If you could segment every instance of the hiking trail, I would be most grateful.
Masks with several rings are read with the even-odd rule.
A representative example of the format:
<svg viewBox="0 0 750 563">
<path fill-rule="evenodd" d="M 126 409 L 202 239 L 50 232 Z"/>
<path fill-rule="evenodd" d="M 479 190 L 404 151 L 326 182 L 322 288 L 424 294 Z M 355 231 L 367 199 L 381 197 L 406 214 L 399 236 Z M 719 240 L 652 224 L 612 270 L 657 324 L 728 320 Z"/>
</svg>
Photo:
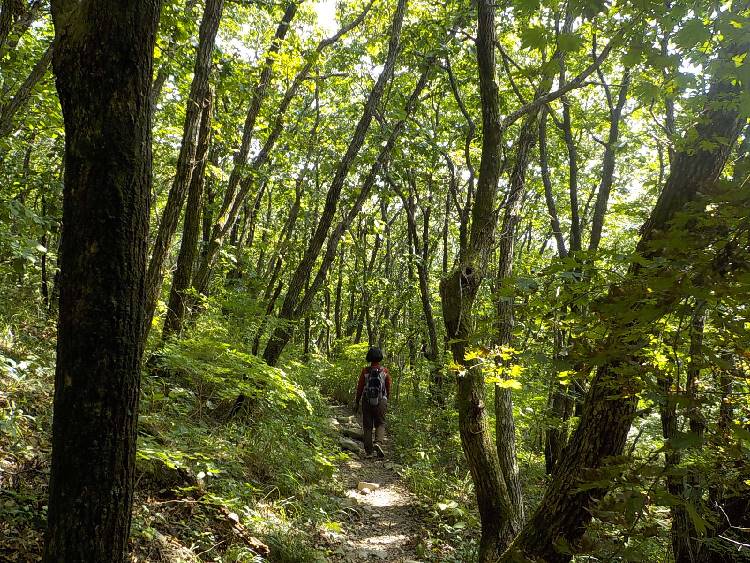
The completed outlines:
<svg viewBox="0 0 750 563">
<path fill-rule="evenodd" d="M 350 439 L 353 433 L 361 433 L 361 427 L 358 421 L 345 406 L 331 406 L 331 426 L 341 434 L 342 447 L 350 450 L 350 459 L 342 463 L 339 469 L 341 479 L 347 489 L 345 502 L 349 519 L 343 521 L 340 532 L 327 532 L 323 535 L 321 547 L 327 548 L 330 553 L 328 560 L 337 563 L 355 563 L 371 561 L 386 561 L 396 563 L 420 563 L 415 551 L 424 527 L 416 500 L 401 481 L 398 471 L 399 466 L 392 461 L 392 449 L 388 438 L 382 445 L 386 456 L 382 459 L 365 457 L 361 442 Z M 380 485 L 373 489 L 360 490 L 365 482 Z M 362 451 L 362 456 L 354 452 L 355 446 Z"/>
</svg>

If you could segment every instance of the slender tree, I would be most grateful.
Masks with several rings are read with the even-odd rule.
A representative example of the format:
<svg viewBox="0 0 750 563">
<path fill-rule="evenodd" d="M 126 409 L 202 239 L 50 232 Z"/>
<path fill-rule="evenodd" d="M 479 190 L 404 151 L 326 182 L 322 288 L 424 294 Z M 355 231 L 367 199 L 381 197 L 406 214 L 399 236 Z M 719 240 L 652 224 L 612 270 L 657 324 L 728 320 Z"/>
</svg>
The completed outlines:
<svg viewBox="0 0 750 563">
<path fill-rule="evenodd" d="M 294 272 L 288 286 L 279 316 L 286 321 L 294 320 L 310 270 L 317 259 L 328 235 L 334 219 L 342 189 L 355 159 L 363 145 L 377 106 L 393 73 L 400 42 L 401 29 L 406 9 L 406 0 L 399 0 L 395 11 L 389 36 L 388 51 L 383 69 L 371 91 L 346 151 L 339 163 L 326 196 L 324 208 L 302 258 Z M 286 322 L 279 325 L 271 336 L 264 351 L 263 357 L 269 365 L 275 365 L 291 336 L 290 324 Z"/>
<path fill-rule="evenodd" d="M 446 277 L 441 280 L 440 287 L 444 321 L 454 362 L 462 368 L 463 373 L 458 375 L 458 395 L 459 429 L 462 445 L 474 483 L 482 530 L 479 552 L 479 561 L 493 561 L 502 553 L 518 530 L 517 520 L 489 429 L 486 411 L 485 381 L 480 367 L 464 358 L 472 337 L 472 311 L 478 291 L 484 277 L 493 243 L 496 219 L 494 211 L 498 184 L 502 166 L 500 155 L 501 135 L 498 86 L 495 80 L 495 6 L 490 0 L 479 0 L 478 6 L 477 54 L 482 112 L 482 153 L 475 201 L 471 208 L 472 220 L 468 241 L 459 257 L 457 267 Z"/>
<path fill-rule="evenodd" d="M 199 134 L 195 158 L 196 164 L 191 176 L 183 222 L 183 229 L 179 252 L 170 290 L 166 315 L 164 320 L 163 335 L 165 339 L 172 334 L 180 334 L 190 301 L 187 294 L 191 282 L 193 269 L 198 255 L 198 243 L 205 176 L 209 148 L 211 141 L 211 119 L 213 95 L 209 92 L 203 104 Z"/>
<path fill-rule="evenodd" d="M 224 5 L 224 0 L 206 0 L 200 30 L 192 81 L 187 103 L 183 132 L 183 138 L 177 162 L 175 177 L 160 221 L 147 271 L 147 288 L 146 317 L 144 321 L 144 340 L 148 333 L 156 304 L 163 282 L 163 266 L 178 225 L 180 215 L 185 202 L 196 166 L 196 154 L 198 149 L 201 118 L 205 100 L 208 94 L 212 55 Z"/>
</svg>

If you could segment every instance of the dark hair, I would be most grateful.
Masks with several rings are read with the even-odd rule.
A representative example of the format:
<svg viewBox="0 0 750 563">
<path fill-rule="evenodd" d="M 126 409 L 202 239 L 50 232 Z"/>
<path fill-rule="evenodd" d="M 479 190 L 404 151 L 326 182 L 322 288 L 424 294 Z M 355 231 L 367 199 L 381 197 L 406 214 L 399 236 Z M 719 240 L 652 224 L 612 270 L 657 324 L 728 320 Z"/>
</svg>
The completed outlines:
<svg viewBox="0 0 750 563">
<path fill-rule="evenodd" d="M 379 362 L 383 360 L 383 354 L 380 348 L 376 347 L 371 347 L 368 351 L 365 359 L 368 362 Z"/>
</svg>

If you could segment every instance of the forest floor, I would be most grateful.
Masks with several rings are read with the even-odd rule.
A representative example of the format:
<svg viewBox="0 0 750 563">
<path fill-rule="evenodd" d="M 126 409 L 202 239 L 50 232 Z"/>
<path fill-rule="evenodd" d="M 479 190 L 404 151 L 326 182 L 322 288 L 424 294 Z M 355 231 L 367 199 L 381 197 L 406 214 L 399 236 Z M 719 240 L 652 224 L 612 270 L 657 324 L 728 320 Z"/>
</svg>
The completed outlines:
<svg viewBox="0 0 750 563">
<path fill-rule="evenodd" d="M 365 456 L 363 449 L 358 453 L 352 452 L 349 460 L 341 463 L 340 476 L 347 489 L 346 494 L 352 507 L 350 521 L 343 524 L 339 531 L 329 533 L 325 539 L 329 543 L 330 561 L 343 563 L 373 561 L 384 561 L 406 563 L 418 563 L 417 549 L 424 527 L 417 501 L 404 485 L 398 473 L 399 466 L 391 461 L 393 453 L 388 440 L 382 445 L 386 455 L 383 459 Z M 332 425 L 362 432 L 358 422 L 344 407 L 334 406 L 332 410 Z M 378 488 L 361 490 L 361 483 L 374 483 Z"/>
</svg>

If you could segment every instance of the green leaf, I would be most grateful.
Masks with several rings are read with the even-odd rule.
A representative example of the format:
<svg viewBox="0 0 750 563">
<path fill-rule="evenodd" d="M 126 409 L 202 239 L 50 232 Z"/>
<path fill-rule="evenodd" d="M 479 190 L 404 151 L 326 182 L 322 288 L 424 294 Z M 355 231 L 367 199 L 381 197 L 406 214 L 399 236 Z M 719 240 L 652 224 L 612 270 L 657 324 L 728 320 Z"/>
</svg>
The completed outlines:
<svg viewBox="0 0 750 563">
<path fill-rule="evenodd" d="M 513 4 L 514 11 L 520 15 L 530 15 L 534 13 L 539 9 L 540 5 L 540 0 L 516 0 Z"/>
<path fill-rule="evenodd" d="M 625 53 L 622 57 L 622 64 L 627 67 L 631 67 L 636 65 L 636 64 L 640 63 L 642 57 L 643 51 L 641 47 L 635 46 L 631 46 Z"/>
<path fill-rule="evenodd" d="M 677 45 L 684 49 L 689 49 L 697 45 L 702 44 L 710 39 L 711 32 L 708 26 L 699 18 L 694 18 L 687 21 L 682 27 L 674 36 L 674 40 Z"/>
<path fill-rule="evenodd" d="M 693 525 L 700 536 L 705 536 L 707 531 L 707 527 L 711 527 L 700 515 L 693 504 L 689 502 L 685 502 L 685 508 L 687 513 Z"/>
<path fill-rule="evenodd" d="M 563 52 L 574 52 L 580 50 L 584 43 L 584 38 L 574 33 L 561 33 L 558 38 L 558 47 Z"/>
<path fill-rule="evenodd" d="M 521 33 L 521 41 L 522 47 L 532 49 L 542 50 L 547 44 L 548 40 L 547 31 L 545 28 L 538 26 L 530 26 L 523 29 Z"/>
<path fill-rule="evenodd" d="M 521 390 L 523 387 L 520 381 L 513 379 L 507 379 L 505 380 L 501 380 L 497 382 L 498 387 L 505 389 Z"/>
</svg>

